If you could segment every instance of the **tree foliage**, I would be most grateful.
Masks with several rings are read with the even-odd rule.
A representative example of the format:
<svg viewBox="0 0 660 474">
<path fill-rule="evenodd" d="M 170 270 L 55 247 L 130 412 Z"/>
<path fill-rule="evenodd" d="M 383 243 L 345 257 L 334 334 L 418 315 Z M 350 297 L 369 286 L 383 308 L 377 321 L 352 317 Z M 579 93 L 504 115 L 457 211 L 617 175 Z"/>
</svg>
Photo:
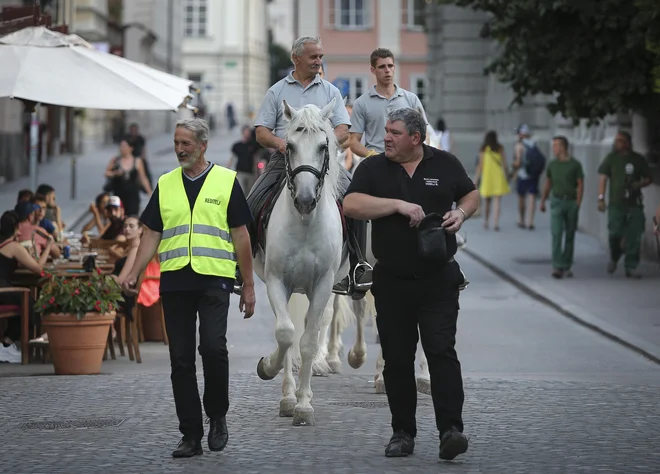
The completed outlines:
<svg viewBox="0 0 660 474">
<path fill-rule="evenodd" d="M 609 114 L 630 110 L 646 111 L 657 105 L 660 97 L 654 93 L 654 68 L 660 79 L 660 0 L 437 0 L 442 4 L 450 4 L 490 13 L 482 32 L 483 37 L 492 39 L 499 43 L 498 51 L 484 72 L 511 86 L 515 96 L 513 102 L 520 105 L 527 96 L 544 93 L 552 98 L 548 107 L 551 113 L 559 113 L 576 121 L 584 117 L 594 122 Z"/>
<path fill-rule="evenodd" d="M 286 76 L 288 70 L 292 65 L 290 57 L 290 52 L 278 44 L 271 42 L 269 46 L 270 68 L 270 85 L 274 84 Z"/>
</svg>

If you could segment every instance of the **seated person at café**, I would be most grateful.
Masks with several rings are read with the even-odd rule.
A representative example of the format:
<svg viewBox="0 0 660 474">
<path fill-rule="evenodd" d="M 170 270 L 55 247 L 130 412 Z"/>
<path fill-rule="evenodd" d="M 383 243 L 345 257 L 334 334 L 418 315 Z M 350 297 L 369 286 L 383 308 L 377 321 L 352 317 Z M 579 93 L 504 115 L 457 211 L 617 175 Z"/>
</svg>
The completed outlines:
<svg viewBox="0 0 660 474">
<path fill-rule="evenodd" d="M 110 197 L 106 206 L 109 224 L 105 229 L 101 236 L 101 240 L 116 240 L 121 242 L 126 240 L 122 234 L 124 226 L 124 212 L 122 202 L 118 196 L 110 196 Z"/>
<path fill-rule="evenodd" d="M 32 203 L 39 207 L 38 216 L 37 218 L 38 226 L 42 227 L 48 233 L 57 239 L 59 230 L 55 224 L 45 217 L 47 205 L 45 200 L 46 199 L 39 195 L 35 195 L 31 200 Z"/>
<path fill-rule="evenodd" d="M 11 287 L 12 276 L 18 265 L 22 266 L 37 275 L 41 274 L 51 249 L 56 247 L 52 236 L 47 237 L 45 250 L 41 255 L 39 261 L 35 260 L 23 246 L 17 241 L 20 221 L 18 214 L 13 211 L 6 211 L 0 218 L 0 288 Z M 20 317 L 7 319 L 7 326 L 0 345 L 0 362 L 21 363 L 21 353 L 16 346 L 15 341 L 20 340 L 21 326 Z M 22 296 L 18 293 L 0 294 L 0 305 L 10 305 L 15 306 L 22 304 Z M 34 316 L 33 305 L 30 304 L 30 319 L 33 325 L 35 321 Z"/>
<path fill-rule="evenodd" d="M 128 246 L 125 255 L 117 260 L 114 267 L 113 276 L 118 283 L 124 279 L 129 273 L 133 266 L 139 245 L 142 232 L 142 223 L 134 216 L 130 216 L 125 219 L 124 223 L 123 234 L 126 240 Z M 129 320 L 133 320 L 133 309 L 135 305 L 135 296 L 123 294 L 124 301 L 120 303 L 119 312 L 123 313 Z"/>
<path fill-rule="evenodd" d="M 47 204 L 45 217 L 55 224 L 59 230 L 64 230 L 65 226 L 64 222 L 62 220 L 60 207 L 56 203 L 56 196 L 55 189 L 51 186 L 47 184 L 41 184 L 37 189 L 36 194 L 44 197 Z"/>
<path fill-rule="evenodd" d="M 40 209 L 38 205 L 27 202 L 22 202 L 16 205 L 15 210 L 19 217 L 18 234 L 19 241 L 30 241 L 34 240 L 35 249 L 40 256 L 44 252 L 54 259 L 61 256 L 60 249 L 55 245 L 47 246 L 50 236 L 43 228 L 37 225 Z"/>
<path fill-rule="evenodd" d="M 31 190 L 27 189 L 23 189 L 18 192 L 17 200 L 17 204 L 23 201 L 31 202 L 34 197 L 34 193 Z"/>
<path fill-rule="evenodd" d="M 109 193 L 103 193 L 97 195 L 94 203 L 90 204 L 89 211 L 92 215 L 91 219 L 88 221 L 82 229 L 82 233 L 86 233 L 96 228 L 99 236 L 101 236 L 110 225 L 108 210 L 106 208 L 108 205 L 110 197 Z"/>
</svg>

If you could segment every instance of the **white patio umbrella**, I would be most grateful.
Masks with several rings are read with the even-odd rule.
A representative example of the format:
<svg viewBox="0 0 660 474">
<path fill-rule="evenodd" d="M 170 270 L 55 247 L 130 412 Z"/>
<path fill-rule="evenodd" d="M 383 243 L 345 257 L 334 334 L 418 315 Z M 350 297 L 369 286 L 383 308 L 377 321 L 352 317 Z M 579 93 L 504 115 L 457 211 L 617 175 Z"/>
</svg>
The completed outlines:
<svg viewBox="0 0 660 474">
<path fill-rule="evenodd" d="M 192 96 L 190 90 L 193 82 L 117 56 L 99 51 L 77 35 L 65 35 L 40 26 L 26 28 L 0 38 L 0 97 L 16 98 L 38 103 L 72 107 L 115 110 L 176 110 L 180 107 L 185 107 Z M 38 127 L 36 112 L 33 112 L 31 130 L 30 175 L 36 188 L 36 150 Z"/>
</svg>

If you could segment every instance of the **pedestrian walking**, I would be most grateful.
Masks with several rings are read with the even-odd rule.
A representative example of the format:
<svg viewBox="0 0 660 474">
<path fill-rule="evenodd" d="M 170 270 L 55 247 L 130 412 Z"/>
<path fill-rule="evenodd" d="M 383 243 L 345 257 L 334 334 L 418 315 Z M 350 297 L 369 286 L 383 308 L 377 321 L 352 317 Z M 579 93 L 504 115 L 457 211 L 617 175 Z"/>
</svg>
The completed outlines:
<svg viewBox="0 0 660 474">
<path fill-rule="evenodd" d="M 211 451 L 223 451 L 229 439 L 226 417 L 229 406 L 229 367 L 226 335 L 228 310 L 237 262 L 242 270 L 244 285 L 239 306 L 248 319 L 254 312 L 255 299 L 250 239 L 246 227 L 252 218 L 235 172 L 207 161 L 205 155 L 207 149 L 209 128 L 204 119 L 194 118 L 178 121 L 175 128 L 174 145 L 180 166 L 159 178 L 156 188 L 141 217 L 144 229 L 133 267 L 121 284 L 125 292 L 134 295 L 138 293 L 136 283 L 157 250 L 161 266 L 161 295 L 169 347 L 173 393 L 182 438 L 172 455 L 176 457 L 190 457 L 202 453 L 203 421 L 195 368 L 196 320 L 199 313 L 200 352 L 204 370 L 204 409 L 210 420 L 208 446 Z"/>
<path fill-rule="evenodd" d="M 237 178 L 245 194 L 249 194 L 256 178 L 256 163 L 258 159 L 258 154 L 260 147 L 256 142 L 252 140 L 252 128 L 245 125 L 242 129 L 242 139 L 233 144 L 231 150 L 231 156 L 228 163 L 228 168 L 237 170 Z"/>
<path fill-rule="evenodd" d="M 514 151 L 513 173 L 517 178 L 517 191 L 519 199 L 519 214 L 518 227 L 524 229 L 535 230 L 534 221 L 539 180 L 544 170 L 546 159 L 539 149 L 537 145 L 531 138 L 531 131 L 528 125 L 522 124 L 516 130 L 518 140 L 515 146 Z"/>
<path fill-rule="evenodd" d="M 423 348 L 428 360 L 436 422 L 440 435 L 440 459 L 452 459 L 468 449 L 468 440 L 463 434 L 462 410 L 464 395 L 460 364 L 454 347 L 459 306 L 459 287 L 464 278 L 453 256 L 457 250 L 456 235 L 463 222 L 473 214 L 478 205 L 479 195 L 459 160 L 453 155 L 425 145 L 426 121 L 418 111 L 410 108 L 401 108 L 390 112 L 387 117 L 384 153 L 367 159 L 357 167 L 344 200 L 344 213 L 353 218 L 372 221 L 372 247 L 377 263 L 374 269 L 372 290 L 377 314 L 377 326 L 385 364 L 383 372 L 392 419 L 393 434 L 385 451 L 387 457 L 399 457 L 413 454 L 417 431 L 415 415 L 417 398 L 414 362 L 419 331 Z M 420 223 L 425 225 L 436 220 L 436 224 L 430 226 L 431 240 L 421 239 Z"/>
<path fill-rule="evenodd" d="M 546 173 L 547 177 L 540 204 L 541 213 L 546 211 L 545 203 L 551 193 L 551 221 L 553 278 L 573 277 L 572 269 L 575 237 L 578 226 L 579 209 L 583 198 L 584 182 L 584 175 L 581 163 L 568 154 L 569 141 L 563 136 L 555 136 L 552 142 L 552 149 L 556 159 L 549 164 Z"/>
<path fill-rule="evenodd" d="M 506 158 L 504 147 L 499 143 L 496 131 L 489 131 L 485 136 L 479 155 L 479 159 L 474 180 L 479 186 L 479 195 L 485 200 L 484 223 L 484 228 L 488 230 L 491 205 L 491 200 L 493 205 L 493 229 L 499 232 L 499 220 L 501 208 L 501 197 L 509 193 L 510 189 L 508 183 Z"/>
<path fill-rule="evenodd" d="M 608 211 L 608 222 L 610 258 L 607 268 L 608 273 L 613 274 L 616 270 L 620 257 L 625 254 L 624 264 L 626 277 L 640 279 L 642 275 L 636 270 L 640 261 L 640 248 L 645 225 L 643 201 L 641 189 L 651 183 L 651 173 L 649 165 L 645 157 L 633 151 L 630 133 L 621 130 L 615 137 L 613 150 L 603 161 L 598 169 L 599 175 L 598 207 L 601 212 Z M 608 206 L 604 201 L 608 180 L 610 182 Z"/>
</svg>

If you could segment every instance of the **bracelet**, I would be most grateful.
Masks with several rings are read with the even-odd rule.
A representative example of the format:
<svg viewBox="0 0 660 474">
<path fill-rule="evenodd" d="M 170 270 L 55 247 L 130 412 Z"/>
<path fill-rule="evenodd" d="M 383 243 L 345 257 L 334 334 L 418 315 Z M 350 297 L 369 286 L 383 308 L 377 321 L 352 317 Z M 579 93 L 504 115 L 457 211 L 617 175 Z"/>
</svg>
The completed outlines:
<svg viewBox="0 0 660 474">
<path fill-rule="evenodd" d="M 460 211 L 461 211 L 464 216 L 464 221 L 467 220 L 467 216 L 465 212 L 461 207 L 457 207 L 456 209 Z"/>
</svg>

